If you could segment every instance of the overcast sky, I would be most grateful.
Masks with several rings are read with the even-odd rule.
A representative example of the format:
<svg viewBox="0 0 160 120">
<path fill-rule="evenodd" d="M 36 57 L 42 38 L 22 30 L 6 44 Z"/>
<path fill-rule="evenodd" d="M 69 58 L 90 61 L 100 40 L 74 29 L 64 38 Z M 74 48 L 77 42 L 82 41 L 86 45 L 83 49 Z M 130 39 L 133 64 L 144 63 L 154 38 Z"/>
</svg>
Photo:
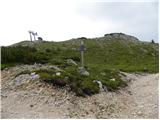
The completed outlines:
<svg viewBox="0 0 160 120">
<path fill-rule="evenodd" d="M 136 0 L 132 0 L 132 2 L 127 2 L 128 0 L 82 0 L 20 0 L 1 0 L 0 3 L 0 45 L 10 45 L 17 42 L 30 39 L 28 32 L 28 30 L 32 30 L 38 33 L 43 39 L 51 41 L 58 41 L 67 40 L 72 38 L 83 37 L 87 37 L 91 38 L 96 37 L 100 37 L 107 33 L 122 32 L 137 37 L 141 40 L 146 41 L 151 41 L 152 38 L 158 43 L 158 0 Z M 137 3 L 136 1 L 141 1 Z"/>
</svg>

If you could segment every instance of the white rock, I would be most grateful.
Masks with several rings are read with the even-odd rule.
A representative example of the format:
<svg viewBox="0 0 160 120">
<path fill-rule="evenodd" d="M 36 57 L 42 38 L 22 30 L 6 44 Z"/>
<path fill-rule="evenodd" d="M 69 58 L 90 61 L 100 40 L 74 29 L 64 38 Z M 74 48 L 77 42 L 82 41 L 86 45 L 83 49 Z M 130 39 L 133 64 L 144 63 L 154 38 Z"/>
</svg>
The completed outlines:
<svg viewBox="0 0 160 120">
<path fill-rule="evenodd" d="M 31 72 L 31 76 L 35 75 L 36 73 L 34 71 L 32 74 Z"/>
<path fill-rule="evenodd" d="M 32 76 L 33 79 L 38 79 L 40 76 L 37 74 L 33 75 Z"/>
<path fill-rule="evenodd" d="M 67 59 L 67 63 L 71 63 L 77 66 L 77 63 L 71 59 Z"/>
<path fill-rule="evenodd" d="M 92 81 L 98 83 L 100 91 L 101 92 L 105 91 L 104 90 L 102 86 L 103 86 L 101 82 L 101 81 L 96 80 Z"/>
<path fill-rule="evenodd" d="M 56 76 L 60 76 L 61 74 L 62 73 L 58 72 L 57 71 Z"/>
<path fill-rule="evenodd" d="M 53 70 L 61 71 L 59 70 L 61 69 L 56 66 L 49 66 L 50 69 L 55 69 Z"/>
<path fill-rule="evenodd" d="M 115 78 L 113 78 L 109 80 L 114 81 L 115 81 Z"/>
<path fill-rule="evenodd" d="M 86 70 L 85 69 L 85 68 L 80 67 L 79 66 L 78 71 L 81 75 L 89 76 L 89 72 Z"/>
</svg>

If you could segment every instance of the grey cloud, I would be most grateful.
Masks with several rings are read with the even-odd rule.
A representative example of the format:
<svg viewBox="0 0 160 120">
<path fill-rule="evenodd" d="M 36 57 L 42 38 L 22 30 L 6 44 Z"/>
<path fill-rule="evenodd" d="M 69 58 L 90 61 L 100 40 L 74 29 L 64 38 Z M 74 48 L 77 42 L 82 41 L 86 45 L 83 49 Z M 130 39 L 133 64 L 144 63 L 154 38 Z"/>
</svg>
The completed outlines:
<svg viewBox="0 0 160 120">
<path fill-rule="evenodd" d="M 77 8 L 77 13 L 83 16 L 94 21 L 100 21 L 104 22 L 108 20 L 113 22 L 116 25 L 122 24 L 124 26 L 123 27 L 122 31 L 118 31 L 121 32 L 125 31 L 123 32 L 131 33 L 134 35 L 139 35 L 136 37 L 140 37 L 143 40 L 148 40 L 155 39 L 158 43 L 158 2 L 93 2 L 90 3 L 84 4 Z M 116 28 L 115 31 L 117 31 Z"/>
</svg>

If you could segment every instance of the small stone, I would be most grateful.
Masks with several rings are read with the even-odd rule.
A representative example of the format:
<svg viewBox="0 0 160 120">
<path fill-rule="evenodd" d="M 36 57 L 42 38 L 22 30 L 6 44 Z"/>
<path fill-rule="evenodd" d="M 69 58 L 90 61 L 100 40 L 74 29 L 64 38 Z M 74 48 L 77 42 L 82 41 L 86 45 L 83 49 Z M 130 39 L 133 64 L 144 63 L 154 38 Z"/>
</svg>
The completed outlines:
<svg viewBox="0 0 160 120">
<path fill-rule="evenodd" d="M 115 78 L 113 78 L 109 80 L 114 81 L 115 81 Z"/>
<path fill-rule="evenodd" d="M 33 107 L 33 105 L 30 105 L 30 107 Z"/>
<path fill-rule="evenodd" d="M 30 76 L 34 79 L 38 79 L 40 76 L 37 74 L 33 74 Z"/>
<path fill-rule="evenodd" d="M 60 76 L 62 74 L 59 72 L 55 74 L 57 75 L 55 76 Z"/>
<path fill-rule="evenodd" d="M 31 72 L 31 76 L 35 75 L 36 73 L 34 71 L 32 74 Z"/>
<path fill-rule="evenodd" d="M 67 59 L 67 63 L 69 63 L 73 64 L 77 66 L 77 63 L 71 59 Z"/>
<path fill-rule="evenodd" d="M 79 66 L 78 71 L 81 75 L 88 76 L 89 76 L 89 72 L 86 70 L 84 69 L 86 68 L 80 67 Z"/>
<path fill-rule="evenodd" d="M 128 94 L 131 95 L 132 95 L 131 91 L 128 91 Z"/>
<path fill-rule="evenodd" d="M 7 95 L 5 95 L 1 94 L 2 99 L 3 98 L 7 98 Z"/>
<path fill-rule="evenodd" d="M 138 110 L 137 115 L 142 116 L 143 114 L 140 110 L 139 112 Z"/>
<path fill-rule="evenodd" d="M 56 66 L 49 66 L 50 69 L 55 69 L 53 70 L 61 71 L 59 70 L 61 69 Z"/>
<path fill-rule="evenodd" d="M 103 85 L 102 87 L 104 91 L 104 92 L 108 92 L 107 86 Z"/>
</svg>

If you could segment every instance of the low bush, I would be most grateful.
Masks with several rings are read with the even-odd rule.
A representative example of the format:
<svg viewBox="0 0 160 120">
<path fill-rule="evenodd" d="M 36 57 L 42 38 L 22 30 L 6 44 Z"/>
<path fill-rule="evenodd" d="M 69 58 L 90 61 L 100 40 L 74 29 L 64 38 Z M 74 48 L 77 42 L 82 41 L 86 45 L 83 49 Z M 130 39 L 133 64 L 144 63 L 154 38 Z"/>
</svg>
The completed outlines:
<svg viewBox="0 0 160 120">
<path fill-rule="evenodd" d="M 80 57 L 74 56 L 67 57 L 69 56 L 65 57 L 62 58 L 66 60 L 68 59 L 71 59 L 77 62 L 80 62 Z"/>
<path fill-rule="evenodd" d="M 1 63 L 4 64 L 16 64 L 14 63 L 19 64 L 32 64 L 36 62 L 37 63 L 47 63 L 49 59 L 48 55 L 47 54 L 42 52 L 38 52 L 35 48 L 31 47 L 17 46 L 15 47 L 2 47 L 1 50 L 2 55 L 1 58 Z"/>
<path fill-rule="evenodd" d="M 53 84 L 61 87 L 66 85 L 70 86 L 71 90 L 76 93 L 77 97 L 78 96 L 92 95 L 95 94 L 99 92 L 99 85 L 97 84 L 92 81 L 96 79 L 92 76 L 85 76 L 81 75 L 77 72 L 77 68 L 72 66 L 70 66 L 60 71 L 56 71 L 51 69 L 45 69 L 37 70 L 36 73 L 40 75 L 40 78 L 46 82 L 50 83 L 54 83 Z M 103 85 L 107 86 L 107 88 L 109 91 L 113 91 L 119 89 L 117 88 L 122 87 L 126 85 L 126 83 L 122 80 L 120 78 L 117 71 L 109 70 L 105 69 L 103 72 L 106 74 L 104 75 L 102 75 L 96 78 L 99 78 L 99 81 L 101 81 Z M 61 73 L 58 75 L 56 75 L 57 72 Z M 111 79 L 115 78 L 114 79 L 114 80 Z"/>
<path fill-rule="evenodd" d="M 120 75 L 119 77 L 119 72 L 116 70 L 110 70 L 107 69 L 103 70 L 104 75 L 102 77 L 101 75 L 101 80 L 102 84 L 106 86 L 109 91 L 114 91 L 120 88 L 121 87 L 127 86 L 127 83 L 121 79 Z"/>
</svg>

